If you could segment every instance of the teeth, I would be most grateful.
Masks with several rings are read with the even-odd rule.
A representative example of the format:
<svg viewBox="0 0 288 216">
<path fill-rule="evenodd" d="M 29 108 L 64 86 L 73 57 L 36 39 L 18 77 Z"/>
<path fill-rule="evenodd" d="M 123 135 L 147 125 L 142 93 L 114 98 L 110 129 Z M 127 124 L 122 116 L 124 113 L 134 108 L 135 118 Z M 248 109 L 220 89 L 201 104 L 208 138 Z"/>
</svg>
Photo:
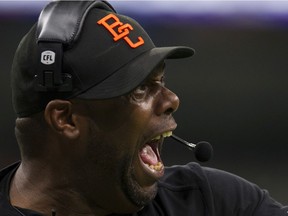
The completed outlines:
<svg viewBox="0 0 288 216">
<path fill-rule="evenodd" d="M 160 171 L 162 169 L 163 165 L 161 162 L 159 162 L 155 165 L 150 165 L 149 167 L 154 170 L 156 171 Z"/>
<path fill-rule="evenodd" d="M 166 137 L 170 137 L 172 135 L 172 131 L 168 131 L 166 132 L 165 132 L 161 135 L 159 135 L 152 139 L 153 140 L 158 140 L 162 137 L 165 138 Z"/>
<path fill-rule="evenodd" d="M 166 137 L 170 137 L 172 135 L 172 131 L 170 131 L 163 133 L 162 137 L 163 135 L 164 139 Z"/>
<path fill-rule="evenodd" d="M 161 135 L 159 135 L 154 138 L 151 140 L 159 140 L 161 137 Z"/>
</svg>

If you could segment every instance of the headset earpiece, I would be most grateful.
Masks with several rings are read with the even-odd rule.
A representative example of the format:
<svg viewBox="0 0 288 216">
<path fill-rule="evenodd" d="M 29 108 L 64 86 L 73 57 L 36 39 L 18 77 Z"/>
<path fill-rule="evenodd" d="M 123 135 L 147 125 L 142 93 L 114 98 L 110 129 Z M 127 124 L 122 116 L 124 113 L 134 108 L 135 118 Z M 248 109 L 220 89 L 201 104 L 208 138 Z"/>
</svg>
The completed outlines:
<svg viewBox="0 0 288 216">
<path fill-rule="evenodd" d="M 35 76 L 36 81 L 35 86 L 35 90 L 41 92 L 55 91 L 60 92 L 71 92 L 73 89 L 72 75 L 67 73 L 63 73 L 62 68 L 63 52 L 63 48 L 72 45 L 77 39 L 80 33 L 86 15 L 91 8 L 96 7 L 114 11 L 110 4 L 104 1 L 99 1 L 62 1 L 52 2 L 44 8 L 39 18 L 37 28 L 38 59 L 38 64 L 37 73 Z M 76 3 L 78 7 L 74 7 Z"/>
</svg>

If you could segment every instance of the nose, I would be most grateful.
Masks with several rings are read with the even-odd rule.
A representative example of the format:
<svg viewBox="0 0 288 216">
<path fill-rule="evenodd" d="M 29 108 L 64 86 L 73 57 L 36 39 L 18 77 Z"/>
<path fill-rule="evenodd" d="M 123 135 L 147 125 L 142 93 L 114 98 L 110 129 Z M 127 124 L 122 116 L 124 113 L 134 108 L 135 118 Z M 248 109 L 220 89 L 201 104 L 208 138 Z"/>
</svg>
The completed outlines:
<svg viewBox="0 0 288 216">
<path fill-rule="evenodd" d="M 156 114 L 159 115 L 166 114 L 164 115 L 169 115 L 173 113 L 178 109 L 180 101 L 177 95 L 169 89 L 163 86 L 162 89 L 157 105 Z"/>
</svg>

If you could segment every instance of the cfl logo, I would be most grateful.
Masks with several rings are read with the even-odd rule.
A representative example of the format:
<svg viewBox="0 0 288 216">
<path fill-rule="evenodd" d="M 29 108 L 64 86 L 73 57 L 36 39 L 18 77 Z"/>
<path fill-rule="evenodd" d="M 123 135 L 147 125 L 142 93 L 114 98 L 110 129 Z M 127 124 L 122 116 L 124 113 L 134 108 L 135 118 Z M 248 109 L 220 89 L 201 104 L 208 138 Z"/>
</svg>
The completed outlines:
<svg viewBox="0 0 288 216">
<path fill-rule="evenodd" d="M 45 64 L 46 65 L 50 65 L 54 63 L 55 61 L 55 52 L 51 51 L 47 50 L 49 51 L 45 51 L 41 53 L 41 63 Z"/>
</svg>

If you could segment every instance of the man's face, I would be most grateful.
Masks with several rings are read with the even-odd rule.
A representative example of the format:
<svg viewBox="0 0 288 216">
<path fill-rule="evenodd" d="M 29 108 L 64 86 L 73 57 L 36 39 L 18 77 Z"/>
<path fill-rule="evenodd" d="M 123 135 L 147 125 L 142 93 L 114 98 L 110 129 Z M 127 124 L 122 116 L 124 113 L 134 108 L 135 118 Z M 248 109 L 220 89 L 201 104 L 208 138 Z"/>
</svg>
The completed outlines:
<svg viewBox="0 0 288 216">
<path fill-rule="evenodd" d="M 83 116 L 82 129 L 81 133 L 83 138 L 80 142 L 85 144 L 79 148 L 79 152 L 82 157 L 82 162 L 78 163 L 81 174 L 78 178 L 82 178 L 86 186 L 81 186 L 88 197 L 94 197 L 94 202 L 90 205 L 97 205 L 102 208 L 120 212 L 124 212 L 141 208 L 148 202 L 155 197 L 157 190 L 157 181 L 164 173 L 164 166 L 161 161 L 160 152 L 161 147 L 164 137 L 176 128 L 176 124 L 171 114 L 178 108 L 179 102 L 178 97 L 164 86 L 163 75 L 164 77 L 163 64 L 155 69 L 147 79 L 139 86 L 127 95 L 112 99 L 87 101 L 80 100 L 76 100 L 74 104 L 81 104 L 80 109 L 78 107 L 78 113 Z"/>
</svg>

